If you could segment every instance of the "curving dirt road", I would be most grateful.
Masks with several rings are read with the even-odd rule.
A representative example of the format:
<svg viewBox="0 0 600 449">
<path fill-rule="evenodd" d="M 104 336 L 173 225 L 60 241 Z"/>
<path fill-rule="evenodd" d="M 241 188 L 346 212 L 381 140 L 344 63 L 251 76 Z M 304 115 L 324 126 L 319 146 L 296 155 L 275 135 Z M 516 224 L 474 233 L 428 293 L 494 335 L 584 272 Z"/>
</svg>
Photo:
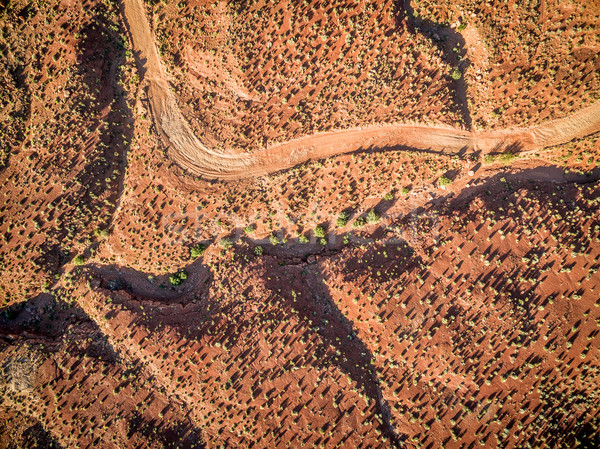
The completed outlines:
<svg viewBox="0 0 600 449">
<path fill-rule="evenodd" d="M 165 70 L 157 50 L 154 37 L 144 7 L 143 0 L 121 0 L 121 8 L 130 36 L 142 79 L 147 85 L 147 92 L 154 122 L 169 150 L 169 156 L 186 171 L 205 178 L 230 180 L 262 175 L 293 167 L 306 161 L 371 148 L 390 148 L 402 146 L 422 150 L 445 152 L 502 151 L 515 145 L 521 150 L 534 150 L 556 145 L 600 131 L 600 101 L 568 117 L 528 128 L 517 128 L 491 132 L 468 132 L 449 127 L 426 126 L 395 124 L 319 133 L 273 146 L 251 154 L 224 154 L 210 150 L 195 136 L 178 107 Z"/>
</svg>

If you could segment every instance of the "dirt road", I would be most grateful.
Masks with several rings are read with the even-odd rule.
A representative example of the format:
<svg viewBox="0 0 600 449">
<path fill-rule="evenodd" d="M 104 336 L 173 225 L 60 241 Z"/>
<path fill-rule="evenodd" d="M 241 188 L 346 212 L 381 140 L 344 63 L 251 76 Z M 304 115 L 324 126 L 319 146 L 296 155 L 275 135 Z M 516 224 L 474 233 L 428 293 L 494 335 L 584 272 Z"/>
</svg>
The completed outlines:
<svg viewBox="0 0 600 449">
<path fill-rule="evenodd" d="M 168 148 L 168 155 L 186 171 L 205 178 L 231 180 L 262 175 L 289 168 L 307 161 L 360 150 L 402 147 L 440 152 L 502 151 L 513 146 L 525 151 L 539 149 L 567 142 L 600 131 L 600 102 L 567 117 L 528 128 L 517 128 L 491 132 L 468 132 L 449 127 L 421 126 L 399 124 L 385 125 L 315 134 L 267 148 L 251 154 L 223 154 L 209 149 L 195 136 L 177 105 L 174 95 L 169 86 L 168 77 L 158 53 L 155 41 L 144 7 L 143 0 L 121 0 L 121 9 L 128 29 L 142 79 L 146 84 L 151 111 L 155 124 Z"/>
</svg>

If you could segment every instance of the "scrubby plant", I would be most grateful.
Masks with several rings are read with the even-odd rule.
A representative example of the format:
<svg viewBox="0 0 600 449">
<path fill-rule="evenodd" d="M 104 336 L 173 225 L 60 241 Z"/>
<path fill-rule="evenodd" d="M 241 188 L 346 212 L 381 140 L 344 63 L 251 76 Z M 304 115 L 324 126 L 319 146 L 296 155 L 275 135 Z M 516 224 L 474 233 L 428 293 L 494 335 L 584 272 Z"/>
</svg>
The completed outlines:
<svg viewBox="0 0 600 449">
<path fill-rule="evenodd" d="M 452 182 L 452 180 L 448 177 L 444 175 L 439 178 L 439 183 L 441 186 L 445 186 L 451 184 Z"/>
<path fill-rule="evenodd" d="M 263 247 L 259 245 L 257 245 L 254 249 L 254 251 L 255 255 L 259 256 L 263 255 L 264 251 Z"/>
<path fill-rule="evenodd" d="M 97 237 L 106 238 L 110 235 L 110 231 L 107 229 L 102 229 L 98 228 L 94 230 L 94 235 Z"/>
<path fill-rule="evenodd" d="M 224 249 L 228 249 L 232 247 L 233 245 L 233 243 L 231 239 L 229 238 L 224 238 L 220 240 L 219 245 Z"/>
<path fill-rule="evenodd" d="M 374 210 L 370 210 L 368 214 L 367 213 L 366 222 L 369 224 L 373 224 L 378 223 L 380 218 Z"/>
<path fill-rule="evenodd" d="M 320 238 L 320 239 L 324 238 L 326 233 L 325 230 L 322 226 L 318 226 L 314 229 L 314 233 L 315 237 Z"/>
<path fill-rule="evenodd" d="M 182 284 L 188 278 L 188 274 L 185 270 L 181 270 L 176 273 L 170 276 L 169 279 L 170 284 L 174 286 L 178 286 Z"/>
<path fill-rule="evenodd" d="M 499 160 L 506 163 L 510 162 L 517 157 L 517 154 L 514 153 L 510 151 L 509 151 L 499 155 L 498 158 Z"/>
<path fill-rule="evenodd" d="M 353 227 L 356 228 L 363 227 L 365 224 L 365 220 L 363 217 L 359 217 L 355 219 L 353 223 Z"/>
<path fill-rule="evenodd" d="M 190 249 L 190 258 L 195 259 L 201 256 L 206 250 L 206 245 L 199 243 Z"/>
<path fill-rule="evenodd" d="M 73 260 L 73 264 L 80 266 L 84 264 L 85 264 L 85 259 L 83 255 L 76 255 Z"/>
<path fill-rule="evenodd" d="M 336 226 L 340 228 L 346 226 L 348 222 L 349 216 L 350 215 L 346 212 L 341 212 L 338 217 L 336 221 Z"/>
</svg>

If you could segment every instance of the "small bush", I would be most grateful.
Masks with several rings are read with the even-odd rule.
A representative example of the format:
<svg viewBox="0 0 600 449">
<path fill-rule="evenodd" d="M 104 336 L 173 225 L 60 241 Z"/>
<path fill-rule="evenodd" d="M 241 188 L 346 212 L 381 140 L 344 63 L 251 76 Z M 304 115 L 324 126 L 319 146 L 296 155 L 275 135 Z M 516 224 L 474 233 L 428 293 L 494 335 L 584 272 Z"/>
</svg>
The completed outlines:
<svg viewBox="0 0 600 449">
<path fill-rule="evenodd" d="M 452 182 L 452 180 L 446 176 L 444 175 L 439 178 L 439 183 L 441 186 L 445 186 L 451 184 Z"/>
<path fill-rule="evenodd" d="M 309 242 L 309 239 L 304 235 L 300 235 L 298 238 L 299 243 L 300 243 L 304 244 Z"/>
<path fill-rule="evenodd" d="M 406 187 L 404 188 L 402 188 L 401 193 L 403 195 L 408 195 L 410 193 L 410 189 Z"/>
<path fill-rule="evenodd" d="M 200 243 L 196 245 L 190 249 L 190 255 L 192 259 L 195 259 L 199 257 L 204 253 L 206 249 L 206 245 Z"/>
<path fill-rule="evenodd" d="M 174 286 L 178 286 L 182 284 L 185 280 L 187 280 L 188 276 L 187 272 L 183 270 L 180 271 L 170 276 L 169 279 L 170 284 Z"/>
<path fill-rule="evenodd" d="M 450 75 L 453 80 L 460 80 L 462 77 L 462 75 L 459 69 L 457 68 L 455 68 L 451 73 Z"/>
<path fill-rule="evenodd" d="M 336 221 L 336 226 L 340 228 L 346 226 L 348 222 L 349 216 L 350 215 L 346 212 L 341 212 Z"/>
<path fill-rule="evenodd" d="M 394 199 L 394 194 L 391 192 L 387 193 L 384 197 L 385 202 L 386 201 L 390 201 Z"/>
<path fill-rule="evenodd" d="M 518 157 L 518 155 L 509 151 L 510 152 L 506 152 L 499 155 L 499 160 L 506 163 L 510 162 L 514 159 Z"/>
<path fill-rule="evenodd" d="M 97 237 L 106 238 L 110 235 L 110 231 L 107 229 L 103 229 L 97 228 L 99 229 L 94 230 L 94 235 Z"/>
<path fill-rule="evenodd" d="M 263 247 L 259 245 L 255 247 L 254 250 L 255 255 L 259 256 L 263 255 L 264 251 Z"/>
<path fill-rule="evenodd" d="M 277 245 L 279 242 L 278 238 L 274 235 L 270 235 L 269 238 L 270 241 L 272 245 Z"/>
<path fill-rule="evenodd" d="M 353 227 L 356 228 L 363 227 L 365 224 L 365 219 L 362 217 L 358 217 L 353 223 Z"/>
<path fill-rule="evenodd" d="M 379 222 L 379 217 L 375 211 L 374 210 L 370 210 L 366 218 L 366 222 L 370 224 L 374 224 Z"/>
<path fill-rule="evenodd" d="M 314 233 L 315 237 L 320 238 L 324 238 L 325 236 L 325 229 L 321 226 L 317 226 L 314 231 Z"/>
<path fill-rule="evenodd" d="M 222 248 L 224 249 L 228 249 L 232 247 L 233 245 L 233 243 L 231 239 L 227 238 L 222 238 L 219 243 Z"/>
<path fill-rule="evenodd" d="M 85 264 L 85 259 L 82 255 L 78 255 L 74 257 L 73 262 L 76 265 L 80 266 L 84 264 Z"/>
</svg>

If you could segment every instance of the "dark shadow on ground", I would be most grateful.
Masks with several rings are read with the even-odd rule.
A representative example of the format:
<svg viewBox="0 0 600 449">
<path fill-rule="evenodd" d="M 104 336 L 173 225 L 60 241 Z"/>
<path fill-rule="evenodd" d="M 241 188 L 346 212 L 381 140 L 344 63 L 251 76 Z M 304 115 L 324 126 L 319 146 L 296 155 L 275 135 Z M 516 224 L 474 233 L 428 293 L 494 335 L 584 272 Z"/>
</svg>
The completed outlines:
<svg viewBox="0 0 600 449">
<path fill-rule="evenodd" d="M 458 194 L 435 199 L 417 210 L 410 216 L 398 217 L 391 224 L 405 230 L 405 241 L 380 239 L 366 246 L 366 251 L 353 255 L 351 250 L 338 253 L 339 259 L 331 263 L 344 281 L 334 287 L 352 286 L 366 295 L 380 288 L 400 292 L 398 298 L 383 299 L 376 295 L 373 301 L 374 313 L 382 317 L 395 316 L 391 321 L 396 327 L 393 336 L 410 340 L 409 349 L 427 349 L 429 344 L 424 335 L 434 337 L 441 327 L 445 328 L 444 339 L 445 349 L 466 362 L 466 369 L 475 372 L 482 354 L 480 335 L 469 336 L 468 323 L 478 323 L 482 320 L 481 312 L 463 301 L 465 288 L 480 288 L 500 292 L 496 297 L 490 297 L 488 307 L 496 313 L 510 316 L 515 326 L 498 342 L 498 347 L 514 345 L 525 352 L 541 338 L 537 324 L 555 298 L 567 298 L 584 293 L 567 285 L 554 285 L 554 291 L 536 289 L 548 276 L 547 271 L 555 272 L 571 265 L 549 266 L 541 263 L 528 265 L 510 262 L 514 255 L 511 246 L 482 242 L 478 248 L 492 265 L 470 261 L 474 267 L 461 271 L 462 261 L 437 273 L 429 269 L 443 250 L 435 236 L 443 243 L 458 233 L 466 233 L 465 229 L 438 229 L 435 222 L 460 216 L 465 223 L 480 223 L 481 211 L 492 212 L 495 219 L 505 221 L 504 226 L 493 232 L 529 238 L 526 229 L 537 229 L 544 216 L 524 216 L 514 208 L 506 209 L 506 204 L 515 203 L 521 195 L 534 195 L 542 205 L 553 203 L 548 213 L 554 215 L 557 209 L 566 220 L 551 230 L 558 238 L 557 243 L 539 242 L 525 257 L 534 260 L 561 247 L 565 256 L 593 238 L 583 229 L 574 229 L 567 217 L 575 210 L 589 218 L 597 215 L 596 205 L 579 196 L 578 184 L 597 183 L 600 178 L 600 168 L 586 175 L 568 174 L 560 167 L 540 167 L 515 173 L 499 173 Z M 596 442 L 588 424 L 575 424 L 567 418 L 576 413 L 573 401 L 561 409 L 542 403 L 529 413 L 543 412 L 554 425 L 551 445 L 563 441 L 573 444 L 579 439 L 589 445 Z M 401 366 L 403 353 L 398 355 L 399 370 L 390 374 L 388 366 L 379 366 L 379 375 L 387 381 L 394 380 L 393 387 L 402 391 L 418 384 L 426 391 L 428 386 L 421 378 L 418 369 Z M 431 379 L 429 386 L 463 404 L 464 410 L 474 410 L 485 396 L 474 401 L 470 395 L 458 396 L 455 390 L 440 382 Z M 570 372 L 553 373 L 554 380 L 544 384 L 551 396 L 563 387 L 563 380 Z M 449 413 L 457 422 L 462 414 L 456 414 L 444 404 L 435 404 L 441 417 Z M 594 273 L 600 268 L 600 263 L 591 259 L 578 262 Z M 586 397 L 585 387 L 575 385 L 569 397 Z M 426 284 L 439 280 L 447 289 L 443 295 Z M 505 371 L 504 376 L 521 375 L 522 365 Z M 496 388 L 488 397 L 504 397 L 505 388 Z M 551 348 L 561 344 L 560 338 L 547 341 L 546 346 Z M 541 321 L 559 325 L 555 317 L 551 315 Z M 473 381 L 484 389 L 485 375 Z M 410 401 L 428 400 L 424 393 L 420 393 Z M 575 340 L 586 336 L 575 332 L 569 341 L 573 344 Z M 469 207 L 475 199 L 484 203 L 475 209 Z M 456 332 L 456 338 L 448 340 L 448 328 Z M 536 364 L 536 359 L 533 352 L 526 364 Z M 418 282 L 426 283 L 422 289 L 412 288 Z M 594 339 L 597 330 L 586 337 Z M 580 320 L 574 327 L 584 328 Z M 398 281 L 399 273 L 408 274 Z M 584 282 L 585 271 L 582 278 L 573 281 Z M 527 402 L 524 398 L 523 403 L 527 410 Z M 528 279 L 536 280 L 530 285 Z"/>
<path fill-rule="evenodd" d="M 120 66 L 125 63 L 124 45 L 119 36 L 112 29 L 113 25 L 107 15 L 98 14 L 82 27 L 82 38 L 77 47 L 78 71 L 73 77 L 78 83 L 66 86 L 65 93 L 69 95 L 69 101 L 74 103 L 74 109 L 69 111 L 73 121 L 80 120 L 88 129 L 80 131 L 82 136 L 90 136 L 78 142 L 78 150 L 83 156 L 83 163 L 79 157 L 68 157 L 62 152 L 52 152 L 43 160 L 36 158 L 36 169 L 47 171 L 57 170 L 63 175 L 69 173 L 61 194 L 49 205 L 49 214 L 35 218 L 40 223 L 58 222 L 58 226 L 42 226 L 42 231 L 47 237 L 40 245 L 39 251 L 41 255 L 35 261 L 49 274 L 54 275 L 60 273 L 64 264 L 75 256 L 64 243 L 73 240 L 74 236 L 88 235 L 93 241 L 95 228 L 108 231 L 122 193 L 127 161 L 127 155 L 133 136 L 133 115 L 126 101 L 127 89 L 120 78 Z M 37 252 L 32 243 L 24 242 L 25 247 L 31 246 Z M 53 276 L 48 280 L 52 284 Z"/>
<path fill-rule="evenodd" d="M 41 294 L 29 300 L 0 309 L 0 379 L 3 369 L 9 369 L 13 361 L 12 350 L 21 349 L 25 352 L 36 351 L 51 359 L 54 366 L 66 357 L 70 362 L 69 373 L 79 370 L 84 378 L 95 373 L 86 368 L 89 359 L 109 368 L 104 372 L 106 376 L 113 376 L 121 389 L 128 385 L 132 376 L 137 378 L 144 368 L 142 363 L 124 360 L 95 322 L 75 302 L 69 303 L 57 299 L 51 294 Z M 150 393 L 129 399 L 140 401 L 134 411 L 129 410 L 122 418 L 127 424 L 129 434 L 138 433 L 145 434 L 149 441 L 159 442 L 163 445 L 186 448 L 202 448 L 202 434 L 191 422 L 179 421 L 172 421 L 167 425 L 157 418 L 152 419 L 142 416 L 138 409 L 142 410 L 144 406 L 144 397 L 151 398 L 154 393 Z M 76 380 L 77 376 L 62 378 L 60 372 L 56 370 L 55 377 L 48 380 L 63 383 L 62 391 L 68 393 L 81 385 Z M 82 407 L 95 406 L 97 398 L 85 396 L 91 403 L 81 401 Z M 115 413 L 123 414 L 123 410 L 114 410 Z M 50 444 L 46 447 L 61 447 Z M 168 406 L 178 407 L 176 403 Z M 92 414 L 89 419 L 97 417 Z M 105 391 L 107 395 L 112 393 Z"/>
<path fill-rule="evenodd" d="M 390 419 L 390 409 L 388 403 L 383 397 L 379 380 L 372 362 L 373 355 L 360 338 L 352 322 L 340 311 L 332 297 L 325 282 L 321 267 L 317 264 L 292 264 L 284 265 L 267 262 L 264 267 L 265 273 L 263 280 L 268 288 L 274 292 L 279 291 L 284 283 L 281 278 L 289 280 L 289 288 L 302 292 L 295 297 L 293 307 L 304 320 L 312 320 L 315 324 L 315 329 L 323 340 L 326 346 L 334 347 L 340 355 L 329 359 L 328 362 L 336 365 L 356 382 L 361 390 L 374 402 L 377 413 L 382 419 L 384 432 L 394 445 L 399 447 L 406 436 L 398 435 Z M 291 305 L 281 304 L 288 307 Z"/>
<path fill-rule="evenodd" d="M 452 66 L 457 68 L 461 76 L 457 79 L 452 78 L 455 87 L 457 100 L 462 113 L 462 118 L 467 130 L 471 130 L 472 126 L 472 121 L 467 98 L 467 87 L 464 74 L 470 63 L 467 57 L 465 45 L 465 40 L 459 32 L 450 27 L 435 23 L 430 20 L 420 18 L 415 13 L 411 0 L 399 0 L 397 4 L 397 11 L 398 25 L 404 17 L 414 32 L 419 32 L 431 39 L 433 43 L 442 51 L 444 61 Z"/>
</svg>

